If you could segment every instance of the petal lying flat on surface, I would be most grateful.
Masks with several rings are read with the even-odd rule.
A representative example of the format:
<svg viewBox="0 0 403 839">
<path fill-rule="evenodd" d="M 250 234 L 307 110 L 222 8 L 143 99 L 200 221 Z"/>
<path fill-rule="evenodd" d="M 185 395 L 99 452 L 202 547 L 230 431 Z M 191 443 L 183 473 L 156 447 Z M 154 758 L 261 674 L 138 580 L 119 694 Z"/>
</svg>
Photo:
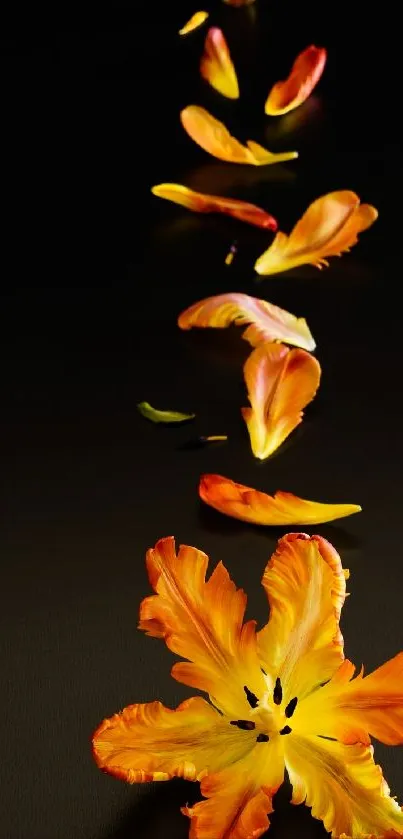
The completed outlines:
<svg viewBox="0 0 403 839">
<path fill-rule="evenodd" d="M 254 750 L 245 758 L 224 771 L 205 777 L 201 784 L 201 790 L 206 799 L 189 808 L 184 808 L 182 812 L 191 818 L 190 839 L 252 839 L 256 839 L 266 832 L 269 826 L 268 814 L 273 812 L 272 797 L 282 783 L 284 775 L 283 738 L 277 737 L 272 742 L 257 744 Z"/>
<path fill-rule="evenodd" d="M 193 140 L 208 153 L 217 158 L 229 162 L 256 165 L 265 165 L 294 159 L 298 156 L 298 152 L 287 152 L 275 154 L 252 142 L 248 142 L 248 148 L 232 137 L 225 125 L 216 119 L 207 111 L 199 106 L 191 105 L 184 109 L 180 116 L 183 127 Z"/>
<path fill-rule="evenodd" d="M 204 49 L 200 64 L 200 71 L 201 75 L 210 85 L 227 98 L 234 99 L 239 99 L 239 87 L 236 72 L 230 54 L 228 46 L 222 31 L 216 27 L 211 27 L 208 31 L 205 42 Z"/>
<path fill-rule="evenodd" d="M 325 48 L 318 48 L 312 45 L 299 54 L 295 61 L 287 79 L 276 83 L 271 90 L 265 104 L 265 113 L 274 116 L 284 114 L 296 108 L 307 99 L 318 82 L 323 72 L 327 56 Z"/>
<path fill-rule="evenodd" d="M 315 349 L 315 343 L 305 319 L 296 316 L 264 300 L 259 299 L 240 293 L 226 293 L 201 300 L 186 309 L 179 317 L 178 324 L 181 329 L 189 329 L 193 327 L 205 327 L 224 328 L 229 326 L 233 323 L 240 325 L 250 324 L 241 336 L 253 346 L 276 340 L 298 346 L 311 351 Z"/>
<path fill-rule="evenodd" d="M 178 423 L 191 420 L 195 418 L 195 414 L 187 414 L 174 411 L 168 411 L 155 409 L 147 402 L 142 402 L 137 404 L 137 407 L 140 413 L 146 418 L 155 423 Z"/>
<path fill-rule="evenodd" d="M 339 626 L 340 613 L 346 596 L 345 576 L 339 555 L 329 542 L 318 536 L 309 537 L 304 534 L 289 534 L 280 540 L 277 547 L 264 572 L 262 583 L 269 601 L 270 615 L 268 623 L 258 634 L 259 651 L 264 669 L 275 679 L 280 678 L 285 702 L 298 697 L 297 717 L 301 700 L 322 683 L 331 678 L 343 660 L 343 640 Z"/>
<path fill-rule="evenodd" d="M 199 487 L 199 495 L 203 501 L 222 513 L 253 524 L 268 525 L 316 524 L 330 521 L 347 516 L 360 511 L 361 507 L 357 505 L 339 504 L 324 504 L 299 498 L 291 493 L 278 491 L 272 496 L 215 474 L 206 474 L 201 477 Z"/>
<path fill-rule="evenodd" d="M 256 746 L 256 733 L 252 731 L 240 731 L 234 727 L 200 696 L 185 701 L 175 710 L 168 709 L 159 702 L 131 705 L 109 719 L 103 721 L 93 736 L 94 756 L 99 768 L 129 783 L 138 783 L 167 780 L 174 776 L 198 781 L 207 771 L 217 771 L 242 758 Z"/>
<path fill-rule="evenodd" d="M 152 187 L 152 193 L 157 196 L 181 205 L 194 212 L 207 213 L 222 213 L 261 228 L 275 231 L 277 227 L 277 222 L 270 214 L 255 205 L 236 199 L 199 193 L 179 184 L 171 183 L 164 183 Z"/>
<path fill-rule="evenodd" d="M 235 587 L 222 563 L 218 564 L 207 582 L 205 578 L 208 564 L 208 557 L 197 549 L 182 545 L 176 555 L 174 538 L 161 539 L 147 554 L 147 565 L 150 582 L 157 594 L 144 600 L 140 609 L 140 628 L 155 637 L 164 638 L 169 649 L 188 660 L 174 665 L 172 675 L 179 681 L 205 691 L 211 695 L 214 704 L 234 719 L 246 719 L 250 708 L 243 689 L 244 684 L 258 697 L 263 694 L 265 687 L 257 655 L 254 622 L 243 623 L 247 596 Z"/>
<path fill-rule="evenodd" d="M 352 679 L 355 669 L 351 662 L 345 661 L 328 684 L 307 698 L 300 706 L 295 716 L 295 724 L 299 732 L 312 733 L 314 720 L 315 734 L 333 737 L 347 744 L 359 742 L 366 744 L 370 742 L 369 734 L 387 745 L 403 745 L 403 653 L 400 653 L 365 678 L 361 672 L 356 678 Z"/>
<path fill-rule="evenodd" d="M 314 817 L 323 821 L 325 827 L 334 838 L 346 834 L 357 839 L 366 839 L 372 835 L 379 837 L 390 831 L 396 830 L 399 834 L 403 834 L 403 814 L 396 801 L 389 794 L 389 789 L 380 769 L 373 761 L 372 749 L 359 744 L 350 746 L 314 737 L 301 737 L 294 734 L 285 738 L 285 760 L 293 790 L 293 804 L 305 803 L 311 808 Z"/>
<path fill-rule="evenodd" d="M 249 432 L 252 450 L 255 457 L 264 459 L 271 455 L 301 422 L 304 408 L 314 397 L 320 382 L 321 369 L 318 361 L 308 353 L 301 349 L 289 349 L 282 344 L 267 343 L 257 347 L 251 354 L 244 365 L 244 376 L 251 406 L 241 410 Z"/>
<path fill-rule="evenodd" d="M 319 268 L 327 264 L 327 257 L 340 256 L 358 242 L 358 234 L 370 227 L 379 215 L 373 206 L 365 204 L 360 205 L 360 198 L 352 191 L 336 191 L 320 197 L 310 205 L 289 236 L 279 231 L 269 249 L 256 261 L 255 268 L 258 274 L 265 275 L 279 273 L 304 264 L 311 264 Z"/>
<path fill-rule="evenodd" d="M 199 11 L 195 13 L 179 31 L 179 34 L 182 35 L 188 34 L 189 32 L 193 31 L 205 22 L 209 15 L 209 13 L 205 11 Z"/>
</svg>

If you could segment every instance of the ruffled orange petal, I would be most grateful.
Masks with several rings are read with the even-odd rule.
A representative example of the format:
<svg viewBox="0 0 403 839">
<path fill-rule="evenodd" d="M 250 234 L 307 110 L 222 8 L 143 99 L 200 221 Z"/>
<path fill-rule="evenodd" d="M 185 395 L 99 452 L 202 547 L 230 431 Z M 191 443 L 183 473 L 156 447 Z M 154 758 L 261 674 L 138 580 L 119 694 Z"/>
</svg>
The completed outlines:
<svg viewBox="0 0 403 839">
<path fill-rule="evenodd" d="M 183 127 L 193 140 L 208 153 L 217 158 L 229 162 L 256 165 L 264 165 L 287 161 L 298 157 L 298 152 L 272 153 L 252 141 L 248 141 L 245 147 L 231 135 L 225 126 L 204 109 L 198 106 L 191 105 L 184 109 L 180 116 Z"/>
<path fill-rule="evenodd" d="M 183 809 L 184 814 L 189 816 L 192 820 L 189 839 L 252 839 L 256 839 L 266 832 L 269 826 L 268 814 L 273 812 L 272 797 L 282 783 L 284 775 L 283 738 L 277 737 L 270 742 L 257 744 L 255 749 L 245 758 L 230 768 L 216 774 L 209 775 L 202 780 L 201 791 L 207 800 L 198 803 L 193 807 Z"/>
<path fill-rule="evenodd" d="M 343 660 L 343 640 L 339 626 L 340 613 L 346 594 L 345 576 L 339 555 L 329 542 L 318 536 L 309 537 L 304 534 L 289 534 L 279 541 L 276 551 L 270 560 L 263 575 L 262 583 L 268 596 L 270 615 L 268 623 L 258 634 L 259 650 L 263 667 L 273 680 L 280 678 L 285 705 L 295 696 L 298 700 L 297 716 L 301 700 L 321 684 L 331 678 Z"/>
<path fill-rule="evenodd" d="M 176 555 L 174 539 L 170 537 L 159 541 L 147 554 L 147 566 L 150 582 L 157 594 L 143 600 L 140 609 L 140 628 L 155 637 L 164 638 L 169 649 L 188 660 L 174 665 L 171 675 L 179 681 L 210 693 L 213 703 L 233 719 L 245 719 L 251 709 L 242 686 L 246 686 L 257 696 L 263 695 L 265 685 L 258 661 L 254 622 L 243 623 L 247 596 L 235 587 L 222 563 L 218 564 L 207 582 L 205 578 L 208 564 L 208 556 L 190 546 L 181 546 Z"/>
<path fill-rule="evenodd" d="M 299 732 L 308 732 L 335 738 L 347 744 L 359 742 L 366 744 L 370 742 L 370 735 L 389 745 L 403 745 L 403 652 L 399 654 L 364 678 L 362 672 L 352 681 L 355 669 L 351 662 L 345 661 L 329 683 L 302 702 L 295 715 L 295 725 Z"/>
<path fill-rule="evenodd" d="M 296 108 L 308 98 L 322 75 L 326 62 L 327 54 L 325 48 L 318 48 L 312 45 L 299 54 L 295 61 L 287 79 L 276 83 L 271 90 L 265 104 L 265 113 L 272 116 L 284 114 Z"/>
<path fill-rule="evenodd" d="M 316 524 L 330 521 L 347 516 L 360 511 L 361 506 L 348 504 L 324 504 L 299 498 L 291 493 L 278 491 L 272 496 L 215 474 L 208 474 L 201 477 L 199 487 L 199 495 L 203 501 L 222 513 L 253 524 L 268 525 Z"/>
<path fill-rule="evenodd" d="M 192 16 L 187 22 L 179 31 L 179 35 L 185 35 L 192 31 L 193 31 L 205 22 L 209 15 L 209 13 L 205 11 L 198 11 L 192 15 Z"/>
<path fill-rule="evenodd" d="M 168 709 L 159 702 L 131 705 L 109 719 L 104 720 L 94 734 L 93 739 L 94 756 L 98 766 L 105 771 L 130 783 L 138 783 L 167 780 L 173 777 L 180 777 L 189 780 L 199 780 L 209 771 L 217 771 L 245 757 L 256 746 L 256 732 L 239 730 L 200 697 L 194 697 L 184 702 L 175 710 Z"/>
<path fill-rule="evenodd" d="M 370 227 L 379 215 L 373 206 L 366 204 L 360 205 L 360 198 L 352 191 L 337 191 L 323 196 L 313 202 L 288 236 L 282 232 L 278 232 L 270 247 L 260 256 L 255 265 L 255 269 L 259 275 L 268 275 L 283 272 L 304 264 L 311 264 L 319 268 L 327 265 L 327 257 L 340 256 L 358 242 L 359 233 Z"/>
<path fill-rule="evenodd" d="M 252 450 L 255 457 L 262 459 L 269 457 L 301 422 L 304 408 L 314 397 L 320 382 L 321 369 L 318 360 L 300 348 L 291 350 L 282 344 L 267 343 L 257 347 L 251 354 L 244 365 L 244 376 L 251 407 L 241 409 L 250 437 Z"/>
<path fill-rule="evenodd" d="M 264 210 L 252 204 L 236 199 L 199 193 L 179 184 L 169 183 L 164 183 L 152 187 L 152 193 L 157 196 L 181 205 L 194 212 L 207 213 L 222 213 L 262 228 L 274 231 L 277 229 L 277 221 Z"/>
<path fill-rule="evenodd" d="M 207 327 L 224 328 L 229 326 L 233 323 L 240 325 L 250 324 L 241 337 L 255 347 L 267 341 L 280 341 L 310 350 L 315 349 L 315 343 L 305 319 L 296 316 L 264 300 L 259 299 L 240 293 L 226 293 L 201 300 L 191 306 L 182 313 L 178 320 L 179 327 L 183 329 L 189 329 L 193 327 Z"/>
<path fill-rule="evenodd" d="M 239 99 L 239 87 L 236 72 L 230 54 L 228 46 L 222 31 L 216 27 L 211 27 L 208 32 L 206 37 L 203 55 L 201 59 L 200 68 L 201 75 L 210 85 L 227 98 L 234 99 Z"/>
<path fill-rule="evenodd" d="M 367 839 L 371 836 L 380 837 L 393 830 L 403 836 L 403 814 L 395 799 L 389 796 L 390 791 L 379 766 L 374 763 L 371 748 L 359 744 L 350 746 L 316 737 L 303 737 L 293 734 L 285 738 L 285 762 L 293 789 L 293 804 L 305 803 L 311 808 L 314 817 L 323 821 L 325 828 L 334 837 L 340 837 L 346 834 L 357 839 Z"/>
</svg>

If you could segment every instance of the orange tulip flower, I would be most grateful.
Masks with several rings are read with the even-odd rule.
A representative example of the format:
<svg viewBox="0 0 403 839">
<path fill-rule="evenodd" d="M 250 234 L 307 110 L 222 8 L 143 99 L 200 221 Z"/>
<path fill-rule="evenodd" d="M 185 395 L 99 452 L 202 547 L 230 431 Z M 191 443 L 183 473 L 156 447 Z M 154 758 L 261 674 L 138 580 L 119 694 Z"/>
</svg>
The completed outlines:
<svg viewBox="0 0 403 839">
<path fill-rule="evenodd" d="M 288 492 L 278 491 L 272 496 L 235 482 L 228 478 L 214 474 L 206 474 L 201 477 L 199 487 L 200 498 L 207 504 L 224 514 L 253 524 L 278 526 L 287 525 L 312 525 L 331 521 L 348 516 L 361 511 L 361 507 L 353 504 L 331 504 L 321 503 L 300 498 Z"/>
<path fill-rule="evenodd" d="M 255 205 L 236 199 L 205 194 L 194 191 L 183 185 L 172 183 L 162 183 L 151 188 L 152 193 L 158 197 L 166 199 L 185 207 L 191 211 L 203 213 L 222 213 L 264 229 L 275 231 L 278 225 L 274 217 Z"/>
<path fill-rule="evenodd" d="M 265 105 L 265 113 L 272 116 L 282 115 L 294 109 L 303 103 L 309 96 L 321 77 L 326 63 L 327 54 L 325 49 L 311 46 L 299 54 L 293 65 L 291 72 L 286 80 L 277 82 L 273 87 L 270 92 Z"/>
<path fill-rule="evenodd" d="M 203 55 L 201 59 L 200 68 L 201 75 L 210 85 L 227 98 L 234 99 L 239 99 L 239 87 L 236 72 L 230 54 L 228 46 L 222 31 L 216 27 L 211 27 L 208 32 L 206 37 Z"/>
<path fill-rule="evenodd" d="M 193 31 L 205 22 L 209 15 L 209 13 L 205 11 L 198 11 L 192 15 L 192 16 L 187 22 L 179 31 L 179 35 L 185 35 L 192 31 Z"/>
<path fill-rule="evenodd" d="M 370 735 L 388 744 L 403 744 L 403 652 L 364 679 L 361 673 L 352 681 L 354 666 L 345 660 L 339 620 L 346 593 L 346 575 L 336 550 L 322 537 L 290 534 L 281 539 L 262 577 L 271 612 L 267 625 L 257 633 L 254 620 L 244 623 L 246 595 L 236 588 L 221 562 L 206 581 L 208 556 L 193 547 L 182 546 L 176 555 L 173 537 L 160 540 L 147 554 L 148 575 L 155 594 L 141 602 L 139 627 L 152 637 L 164 639 L 169 649 L 184 660 L 173 665 L 172 675 L 180 682 L 207 693 L 209 702 L 196 695 L 172 711 L 158 702 L 131 705 L 100 724 L 93 737 L 94 756 L 99 768 L 129 783 L 167 780 L 175 776 L 200 781 L 203 800 L 181 811 L 191 819 L 189 839 L 257 839 L 268 829 L 273 796 L 283 781 L 286 769 L 293 787 L 293 804 L 305 802 L 333 837 L 403 836 L 403 814 L 373 759 Z"/>
</svg>

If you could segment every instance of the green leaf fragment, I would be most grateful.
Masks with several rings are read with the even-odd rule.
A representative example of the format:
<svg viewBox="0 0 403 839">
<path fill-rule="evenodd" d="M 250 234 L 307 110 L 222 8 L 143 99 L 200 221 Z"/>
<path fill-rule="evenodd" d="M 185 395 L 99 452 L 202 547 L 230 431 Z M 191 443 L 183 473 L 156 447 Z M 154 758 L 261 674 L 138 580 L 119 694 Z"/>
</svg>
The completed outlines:
<svg viewBox="0 0 403 839">
<path fill-rule="evenodd" d="M 149 420 L 155 423 L 179 423 L 189 421 L 195 418 L 195 414 L 187 414 L 175 411 L 167 411 L 155 409 L 147 402 L 144 401 L 137 404 L 137 408 L 142 415 Z"/>
</svg>

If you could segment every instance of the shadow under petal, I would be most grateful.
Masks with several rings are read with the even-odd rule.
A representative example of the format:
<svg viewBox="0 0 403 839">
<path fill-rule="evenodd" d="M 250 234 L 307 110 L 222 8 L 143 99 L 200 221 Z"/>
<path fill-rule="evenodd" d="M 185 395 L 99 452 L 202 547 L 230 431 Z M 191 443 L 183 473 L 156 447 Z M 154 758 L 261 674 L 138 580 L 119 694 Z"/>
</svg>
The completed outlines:
<svg viewBox="0 0 403 839">
<path fill-rule="evenodd" d="M 251 166 L 238 164 L 218 163 L 208 163 L 191 171 L 186 177 L 186 185 L 193 190 L 216 195 L 225 195 L 229 192 L 231 196 L 247 200 L 252 200 L 243 195 L 232 195 L 233 191 L 240 187 L 253 187 L 257 184 L 268 183 L 277 183 L 292 182 L 296 176 L 296 172 L 284 164 L 273 164 L 265 166 Z"/>
<path fill-rule="evenodd" d="M 138 797 L 129 812 L 124 815 L 114 827 L 101 835 L 98 839 L 143 839 L 188 839 L 189 831 L 189 819 L 181 814 L 180 807 L 195 803 L 200 797 L 200 788 L 199 784 L 176 779 L 166 782 L 150 784 L 146 787 L 138 788 Z"/>
</svg>

